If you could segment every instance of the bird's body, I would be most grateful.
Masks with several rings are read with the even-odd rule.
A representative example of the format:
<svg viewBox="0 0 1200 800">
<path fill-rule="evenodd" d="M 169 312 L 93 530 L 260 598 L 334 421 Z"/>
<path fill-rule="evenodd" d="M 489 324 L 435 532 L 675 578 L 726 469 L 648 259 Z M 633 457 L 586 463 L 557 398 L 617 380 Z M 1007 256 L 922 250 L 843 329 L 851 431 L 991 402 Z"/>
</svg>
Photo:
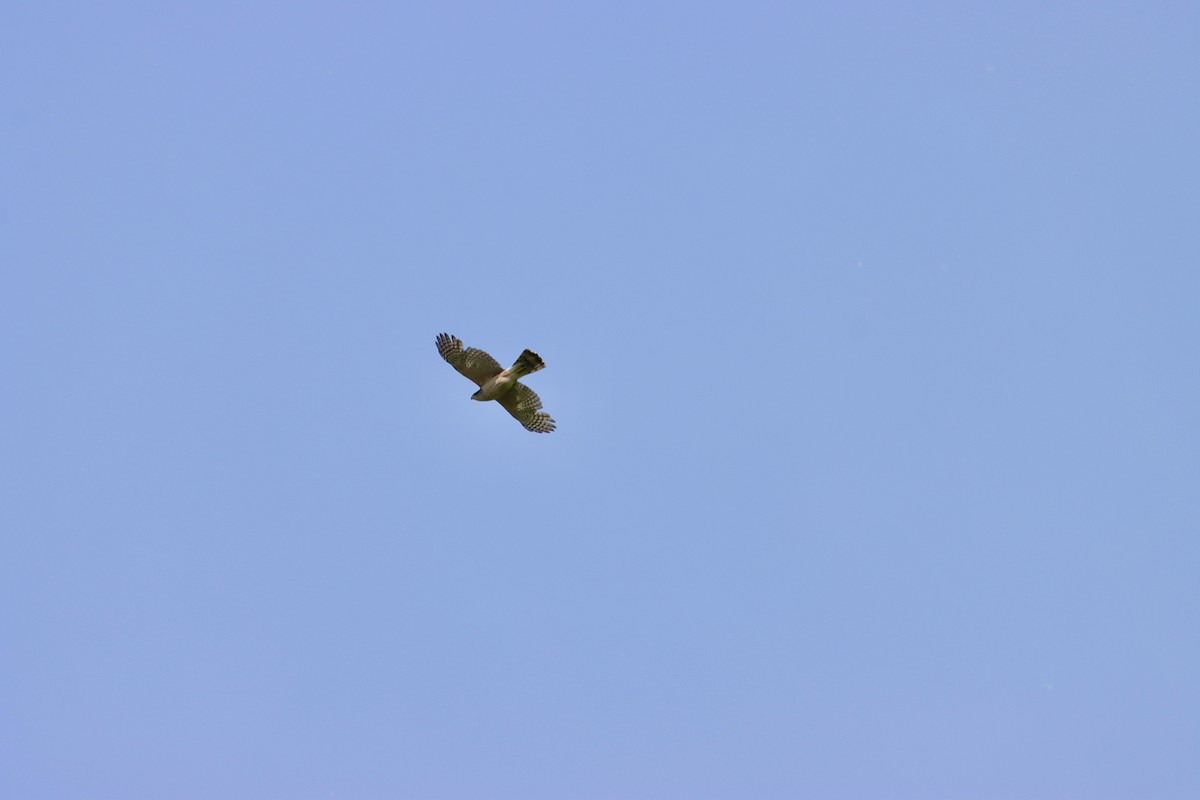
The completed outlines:
<svg viewBox="0 0 1200 800">
<path fill-rule="evenodd" d="M 515 378 L 509 375 L 505 371 L 490 380 L 473 394 L 471 395 L 471 399 L 479 401 L 486 401 L 495 400 L 511 390 L 516 382 Z"/>
<path fill-rule="evenodd" d="M 483 401 L 496 400 L 528 430 L 536 432 L 550 432 L 556 429 L 555 421 L 542 408 L 541 400 L 533 390 L 519 382 L 520 378 L 544 368 L 545 364 L 539 355 L 526 348 L 509 369 L 503 369 L 495 359 L 485 352 L 476 348 L 464 348 L 460 339 L 444 332 L 436 337 L 438 353 L 459 372 L 481 387 L 472 395 L 472 399 Z"/>
<path fill-rule="evenodd" d="M 472 399 L 483 401 L 497 399 L 513 389 L 520 378 L 544 368 L 545 364 L 537 354 L 530 350 L 526 349 L 511 367 L 502 371 L 483 384 L 479 390 L 472 395 Z"/>
</svg>

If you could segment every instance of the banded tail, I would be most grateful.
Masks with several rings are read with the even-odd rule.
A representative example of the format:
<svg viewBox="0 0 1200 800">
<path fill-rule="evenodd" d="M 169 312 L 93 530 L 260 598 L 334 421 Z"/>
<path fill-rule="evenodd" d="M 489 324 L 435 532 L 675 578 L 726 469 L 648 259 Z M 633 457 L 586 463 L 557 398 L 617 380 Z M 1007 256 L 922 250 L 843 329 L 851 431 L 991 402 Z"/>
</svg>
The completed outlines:
<svg viewBox="0 0 1200 800">
<path fill-rule="evenodd" d="M 515 378 L 520 378 L 544 368 L 546 365 L 540 356 L 536 353 L 526 348 L 517 359 L 515 363 L 506 371 Z"/>
</svg>

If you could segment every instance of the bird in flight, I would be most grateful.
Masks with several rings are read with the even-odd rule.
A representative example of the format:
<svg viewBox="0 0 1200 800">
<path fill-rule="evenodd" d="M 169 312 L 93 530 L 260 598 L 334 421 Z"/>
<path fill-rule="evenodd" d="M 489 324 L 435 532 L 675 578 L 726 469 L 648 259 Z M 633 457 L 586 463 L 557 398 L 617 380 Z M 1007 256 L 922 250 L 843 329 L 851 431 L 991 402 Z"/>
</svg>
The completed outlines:
<svg viewBox="0 0 1200 800">
<path fill-rule="evenodd" d="M 480 387 L 471 397 L 475 400 L 484 401 L 495 400 L 528 430 L 545 434 L 556 429 L 556 424 L 552 417 L 542 410 L 542 402 L 534 391 L 518 381 L 523 377 L 544 368 L 545 364 L 538 354 L 528 349 L 524 350 L 511 367 L 504 369 L 491 355 L 477 348 L 464 348 L 461 339 L 446 333 L 441 333 L 436 338 L 438 353 L 455 369 Z"/>
</svg>

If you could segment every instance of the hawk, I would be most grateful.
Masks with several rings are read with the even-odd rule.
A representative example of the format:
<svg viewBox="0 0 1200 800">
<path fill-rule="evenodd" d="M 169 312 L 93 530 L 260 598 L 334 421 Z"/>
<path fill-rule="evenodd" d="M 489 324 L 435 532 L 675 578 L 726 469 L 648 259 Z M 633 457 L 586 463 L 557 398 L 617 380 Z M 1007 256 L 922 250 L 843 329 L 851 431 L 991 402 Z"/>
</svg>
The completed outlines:
<svg viewBox="0 0 1200 800">
<path fill-rule="evenodd" d="M 491 355 L 477 348 L 464 348 L 461 339 L 446 333 L 441 333 L 436 338 L 438 353 L 455 369 L 480 387 L 471 397 L 480 401 L 496 400 L 528 430 L 543 433 L 554 431 L 557 426 L 549 414 L 541 410 L 542 402 L 533 390 L 519 382 L 520 378 L 544 368 L 545 364 L 539 355 L 526 348 L 511 367 L 504 369 Z"/>
</svg>

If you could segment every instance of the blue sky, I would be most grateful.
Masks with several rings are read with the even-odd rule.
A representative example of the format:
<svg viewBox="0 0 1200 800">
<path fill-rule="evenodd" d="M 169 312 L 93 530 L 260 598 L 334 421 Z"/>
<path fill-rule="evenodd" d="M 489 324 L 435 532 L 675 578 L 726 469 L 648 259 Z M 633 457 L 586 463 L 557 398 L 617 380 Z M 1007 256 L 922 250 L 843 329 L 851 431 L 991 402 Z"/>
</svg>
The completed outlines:
<svg viewBox="0 0 1200 800">
<path fill-rule="evenodd" d="M 1200 790 L 1200 493 L 1198 9 L 1191 3 L 416 3 L 7 4 L 0 14 L 0 371 L 5 376 L 0 431 L 0 795 L 17 798 L 1195 798 Z M 529 434 L 438 358 L 433 337 L 444 330 L 508 362 L 528 346 L 549 365 L 528 379 L 560 426 L 552 435 Z"/>
</svg>

